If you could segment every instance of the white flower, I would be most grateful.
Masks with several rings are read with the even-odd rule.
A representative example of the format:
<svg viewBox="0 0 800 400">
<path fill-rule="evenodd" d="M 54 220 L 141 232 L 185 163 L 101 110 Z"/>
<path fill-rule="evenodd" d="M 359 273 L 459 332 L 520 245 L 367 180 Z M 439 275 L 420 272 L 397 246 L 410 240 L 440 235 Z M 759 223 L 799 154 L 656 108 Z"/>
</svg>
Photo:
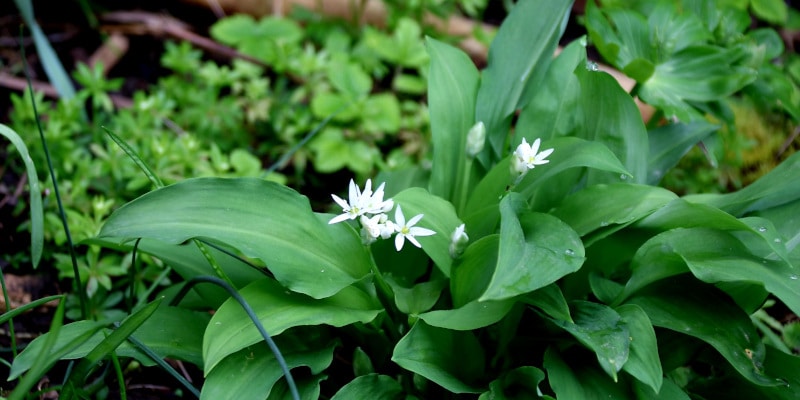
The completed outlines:
<svg viewBox="0 0 800 400">
<path fill-rule="evenodd" d="M 394 228 L 397 233 L 395 237 L 395 243 L 397 251 L 401 250 L 404 244 L 405 239 L 407 239 L 414 245 L 419 248 L 421 248 L 420 243 L 415 238 L 415 236 L 429 236 L 435 234 L 436 232 L 429 229 L 413 226 L 422 219 L 423 214 L 416 215 L 407 222 L 406 221 L 400 206 L 398 205 L 395 215 L 395 219 Z"/>
<path fill-rule="evenodd" d="M 466 247 L 469 241 L 469 238 L 465 231 L 465 224 L 462 224 L 456 228 L 451 236 L 451 243 L 449 249 L 450 254 L 452 258 L 456 258 L 462 254 Z"/>
<path fill-rule="evenodd" d="M 337 223 L 348 219 L 352 220 L 367 214 L 379 214 L 389 211 L 393 206 L 393 200 L 383 201 L 385 184 L 381 184 L 377 191 L 374 194 L 371 189 L 371 180 L 367 179 L 363 193 L 351 178 L 349 186 L 349 198 L 347 202 L 333 193 L 332 196 L 333 200 L 343 209 L 343 213 L 331 219 L 328 224 Z"/>
<path fill-rule="evenodd" d="M 538 137 L 532 144 L 528 144 L 524 137 L 521 143 L 514 152 L 512 162 L 512 169 L 518 173 L 523 174 L 537 165 L 542 165 L 550 162 L 545 158 L 549 156 L 555 149 L 547 149 L 539 152 L 541 141 Z"/>
<path fill-rule="evenodd" d="M 365 244 L 370 244 L 379 238 L 388 239 L 394 232 L 394 225 L 392 221 L 389 221 L 386 214 L 379 214 L 369 218 L 363 215 L 360 217 L 360 221 L 362 228 L 361 235 Z"/>
<path fill-rule="evenodd" d="M 388 212 L 393 208 L 394 204 L 393 200 L 389 199 L 385 201 L 383 200 L 385 183 L 382 183 L 374 193 L 368 193 L 367 189 L 370 185 L 372 181 L 368 180 L 364 192 L 361 196 L 361 206 L 365 213 L 370 214 L 382 214 Z"/>
</svg>

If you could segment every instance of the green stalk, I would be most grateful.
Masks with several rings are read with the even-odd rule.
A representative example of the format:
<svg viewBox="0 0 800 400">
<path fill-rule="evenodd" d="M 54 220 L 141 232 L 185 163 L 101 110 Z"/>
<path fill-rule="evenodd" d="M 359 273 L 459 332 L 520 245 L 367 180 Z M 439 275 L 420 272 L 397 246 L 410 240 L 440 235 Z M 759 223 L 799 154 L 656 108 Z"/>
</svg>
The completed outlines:
<svg viewBox="0 0 800 400">
<path fill-rule="evenodd" d="M 26 78 L 31 97 L 34 115 L 45 155 L 59 211 L 60 218 L 65 232 L 74 275 L 81 306 L 81 316 L 83 320 L 87 319 L 88 313 L 88 299 L 83 285 L 81 281 L 75 249 L 59 189 L 51 157 L 42 127 L 38 112 L 36 105 L 29 68 L 26 61 L 26 57 L 24 47 L 21 47 L 21 56 L 23 63 Z"/>
<path fill-rule="evenodd" d="M 13 358 L 17 358 L 17 349 L 15 332 L 14 328 L 13 319 L 9 317 L 9 330 L 10 342 Z M 5 282 L 4 273 L 0 270 L 0 285 L 2 285 L 2 289 L 7 312 L 11 312 L 11 305 L 6 286 Z"/>
</svg>

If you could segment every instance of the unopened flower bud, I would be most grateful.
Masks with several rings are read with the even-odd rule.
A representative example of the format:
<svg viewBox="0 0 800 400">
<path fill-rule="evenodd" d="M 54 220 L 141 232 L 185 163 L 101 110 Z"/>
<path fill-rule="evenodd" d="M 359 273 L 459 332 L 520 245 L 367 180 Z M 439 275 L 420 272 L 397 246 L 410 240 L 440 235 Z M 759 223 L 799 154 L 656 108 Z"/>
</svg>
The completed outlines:
<svg viewBox="0 0 800 400">
<path fill-rule="evenodd" d="M 449 247 L 450 254 L 453 259 L 459 257 L 463 253 L 467 246 L 469 242 L 469 238 L 465 231 L 465 224 L 462 224 L 456 228 L 451 236 L 451 243 Z"/>
<path fill-rule="evenodd" d="M 484 123 L 481 121 L 479 121 L 470 129 L 467 135 L 466 144 L 466 152 L 469 158 L 473 158 L 479 153 L 483 150 L 485 142 L 486 136 L 486 129 Z"/>
</svg>

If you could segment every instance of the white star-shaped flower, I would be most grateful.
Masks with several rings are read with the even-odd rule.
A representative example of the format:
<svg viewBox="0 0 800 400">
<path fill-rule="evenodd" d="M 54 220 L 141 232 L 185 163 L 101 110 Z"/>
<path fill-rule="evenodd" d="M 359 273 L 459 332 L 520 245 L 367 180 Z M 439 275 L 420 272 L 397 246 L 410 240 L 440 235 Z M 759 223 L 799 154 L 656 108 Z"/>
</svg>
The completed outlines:
<svg viewBox="0 0 800 400">
<path fill-rule="evenodd" d="M 423 214 L 416 215 L 406 222 L 405 217 L 402 212 L 400 205 L 398 205 L 395 214 L 394 228 L 397 233 L 395 237 L 395 244 L 397 251 L 401 250 L 404 244 L 405 239 L 407 239 L 414 245 L 419 248 L 421 248 L 421 244 L 416 240 L 415 236 L 429 236 L 435 234 L 435 231 L 429 229 L 413 226 L 422 219 Z"/>
<path fill-rule="evenodd" d="M 522 143 L 514 150 L 513 169 L 518 173 L 523 174 L 537 165 L 542 165 L 550 162 L 546 159 L 555 149 L 547 149 L 539 152 L 541 141 L 538 137 L 532 144 L 528 144 L 525 138 L 523 138 Z"/>
<path fill-rule="evenodd" d="M 363 193 L 351 178 L 349 186 L 349 196 L 348 202 L 332 193 L 333 200 L 343 209 L 343 213 L 331 219 L 328 224 L 332 224 L 347 220 L 353 220 L 363 215 L 372 214 L 379 214 L 389 211 L 393 206 L 393 202 L 391 199 L 383 201 L 385 183 L 381 184 L 374 194 L 371 188 L 372 184 L 370 178 L 366 181 Z"/>
</svg>

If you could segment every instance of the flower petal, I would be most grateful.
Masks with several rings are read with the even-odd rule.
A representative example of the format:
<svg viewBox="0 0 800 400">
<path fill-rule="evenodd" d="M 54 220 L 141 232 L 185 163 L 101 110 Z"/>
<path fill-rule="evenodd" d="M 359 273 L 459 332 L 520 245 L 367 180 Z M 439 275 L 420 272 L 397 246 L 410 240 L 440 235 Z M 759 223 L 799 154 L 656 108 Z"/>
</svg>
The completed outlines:
<svg viewBox="0 0 800 400">
<path fill-rule="evenodd" d="M 334 201 L 346 211 L 350 209 L 350 205 L 343 199 L 334 194 L 331 195 Z"/>
<path fill-rule="evenodd" d="M 409 235 L 408 234 L 407 238 L 412 244 L 418 248 L 421 248 L 421 245 L 413 236 Z"/>
<path fill-rule="evenodd" d="M 430 236 L 436 234 L 436 232 L 432 230 L 426 228 L 418 227 L 413 227 L 409 229 L 409 236 Z"/>
<path fill-rule="evenodd" d="M 398 227 L 398 231 L 404 227 L 406 226 L 405 218 L 402 212 L 401 208 L 402 207 L 398 204 L 395 215 L 395 222 Z"/>
<path fill-rule="evenodd" d="M 415 225 L 424 215 L 425 214 L 418 214 L 412 218 L 407 222 L 406 226 L 411 227 Z"/>
<path fill-rule="evenodd" d="M 354 219 L 348 213 L 344 213 L 336 216 L 329 221 L 329 224 L 333 224 L 344 221 L 348 219 Z"/>
<path fill-rule="evenodd" d="M 396 249 L 398 252 L 401 251 L 402 248 L 404 243 L 404 239 L 405 235 L 401 234 L 397 234 L 395 237 L 395 243 Z"/>
</svg>

